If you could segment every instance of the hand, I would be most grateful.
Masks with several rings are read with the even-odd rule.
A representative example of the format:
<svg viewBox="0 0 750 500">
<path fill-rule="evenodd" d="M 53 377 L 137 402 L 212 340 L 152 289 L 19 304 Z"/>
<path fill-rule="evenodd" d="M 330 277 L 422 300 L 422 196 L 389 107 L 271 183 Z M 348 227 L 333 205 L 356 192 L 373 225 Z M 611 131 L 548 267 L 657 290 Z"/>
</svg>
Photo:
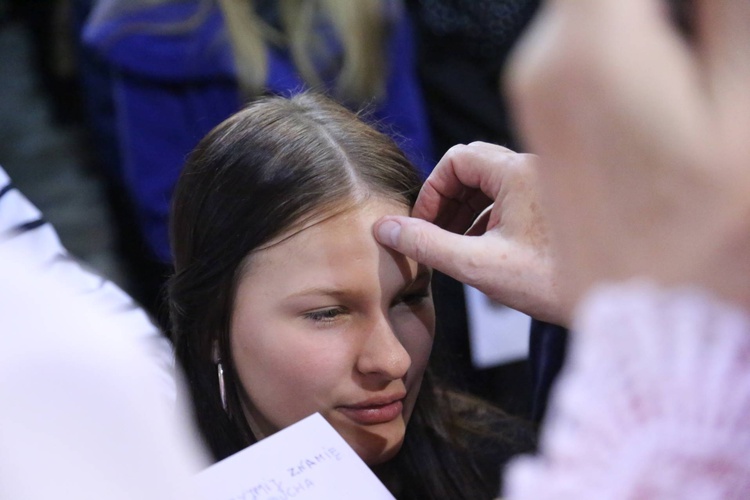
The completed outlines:
<svg viewBox="0 0 750 500">
<path fill-rule="evenodd" d="M 469 145 L 455 146 L 440 160 L 422 188 L 411 217 L 385 217 L 376 223 L 375 234 L 380 242 L 481 291 L 496 301 L 540 319 L 559 324 L 567 324 L 570 307 L 558 297 L 553 262 L 548 250 L 546 226 L 542 217 L 538 199 L 535 156 L 514 153 L 506 148 L 486 143 L 476 142 Z"/>
<path fill-rule="evenodd" d="M 514 54 L 506 76 L 513 109 L 527 147 L 540 155 L 540 182 L 554 250 L 559 259 L 563 294 L 575 300 L 598 282 L 646 276 L 664 284 L 697 284 L 750 308 L 750 32 L 750 3 L 746 0 L 695 0 L 696 39 L 688 42 L 672 25 L 661 2 L 654 0 L 555 0 L 548 2 Z"/>
</svg>

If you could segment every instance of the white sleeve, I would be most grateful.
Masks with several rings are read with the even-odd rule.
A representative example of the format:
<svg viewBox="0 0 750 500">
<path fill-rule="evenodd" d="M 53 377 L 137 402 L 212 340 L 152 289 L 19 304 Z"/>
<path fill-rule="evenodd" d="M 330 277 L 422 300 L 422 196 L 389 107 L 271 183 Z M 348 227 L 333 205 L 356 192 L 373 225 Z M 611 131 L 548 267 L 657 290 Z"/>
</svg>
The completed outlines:
<svg viewBox="0 0 750 500">
<path fill-rule="evenodd" d="M 147 313 L 129 296 L 112 282 L 87 269 L 67 252 L 51 224 L 45 220 L 41 212 L 14 186 L 6 172 L 0 166 L 0 247 L 15 254 L 24 256 L 28 262 L 40 267 L 53 278 L 65 282 L 73 293 L 86 297 L 99 309 L 111 315 L 113 323 L 121 324 L 120 333 L 134 338 L 149 352 L 152 363 L 149 370 L 153 378 L 153 383 L 158 386 L 167 401 L 175 401 L 174 358 L 171 344 L 153 323 Z M 109 336 L 109 329 L 100 333 Z"/>
<path fill-rule="evenodd" d="M 140 342 L 108 312 L 101 311 L 87 296 L 74 293 L 27 258 L 0 246 L 0 428 L 0 499 L 123 499 L 156 500 L 193 498 L 192 475 L 205 465 L 205 457 L 196 433 L 188 419 L 189 412 L 166 405 L 150 373 L 151 363 Z"/>
<path fill-rule="evenodd" d="M 504 494 L 511 500 L 576 498 L 581 499 L 654 499 L 697 498 L 708 500 L 747 498 L 750 487 L 750 320 L 749 316 L 697 290 L 661 290 L 640 282 L 597 289 L 579 309 L 567 362 L 553 391 L 548 416 L 542 431 L 539 456 L 519 458 L 508 468 Z"/>
</svg>

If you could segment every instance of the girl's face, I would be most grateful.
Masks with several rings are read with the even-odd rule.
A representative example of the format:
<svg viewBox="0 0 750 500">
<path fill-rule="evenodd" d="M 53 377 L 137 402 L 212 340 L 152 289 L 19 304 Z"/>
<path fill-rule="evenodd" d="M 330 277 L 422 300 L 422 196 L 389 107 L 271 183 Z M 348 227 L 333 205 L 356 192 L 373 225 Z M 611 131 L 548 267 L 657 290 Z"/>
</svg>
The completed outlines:
<svg viewBox="0 0 750 500">
<path fill-rule="evenodd" d="M 403 442 L 405 429 L 413 410 L 433 342 L 435 314 L 430 289 L 430 270 L 379 245 L 374 238 L 372 230 L 374 222 L 383 215 L 408 215 L 405 205 L 374 197 L 359 206 L 313 225 L 252 255 L 239 282 L 230 331 L 231 350 L 241 384 L 244 411 L 253 431 L 265 436 L 292 424 L 315 412 L 320 412 L 367 464 L 375 465 L 393 458 Z"/>
</svg>

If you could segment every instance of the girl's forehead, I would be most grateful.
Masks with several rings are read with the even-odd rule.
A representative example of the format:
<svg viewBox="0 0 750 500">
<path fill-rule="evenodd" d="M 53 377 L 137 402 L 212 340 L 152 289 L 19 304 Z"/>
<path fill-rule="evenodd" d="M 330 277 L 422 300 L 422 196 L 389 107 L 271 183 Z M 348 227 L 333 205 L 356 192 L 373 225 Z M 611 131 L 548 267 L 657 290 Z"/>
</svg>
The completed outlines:
<svg viewBox="0 0 750 500">
<path fill-rule="evenodd" d="M 390 215 L 409 215 L 411 210 L 407 204 L 384 196 L 370 196 L 366 197 L 354 197 L 329 205 L 312 209 L 303 215 L 288 228 L 255 250 L 253 253 L 265 250 L 322 225 L 326 227 L 326 222 L 336 219 L 353 221 L 361 217 L 375 214 L 379 216 Z"/>
<path fill-rule="evenodd" d="M 240 288 L 245 291 L 256 290 L 268 295 L 275 293 L 286 296 L 300 295 L 300 290 L 359 290 L 361 296 L 392 293 L 414 281 L 419 273 L 417 264 L 404 256 L 384 247 L 374 238 L 373 225 L 383 215 L 406 215 L 408 207 L 394 202 L 373 200 L 365 205 L 342 212 L 307 227 L 275 245 L 253 253 L 246 262 L 242 273 Z"/>
<path fill-rule="evenodd" d="M 380 217 L 388 215 L 407 215 L 410 209 L 405 204 L 381 198 L 372 198 L 359 205 L 351 205 L 335 210 L 329 210 L 314 215 L 294 229 L 280 235 L 267 245 L 251 253 L 245 260 L 241 274 L 245 276 L 258 273 L 260 264 L 277 263 L 281 260 L 292 266 L 292 260 L 299 261 L 323 254 L 330 258 L 345 260 L 354 253 L 378 255 L 381 246 L 374 237 L 373 226 Z"/>
</svg>

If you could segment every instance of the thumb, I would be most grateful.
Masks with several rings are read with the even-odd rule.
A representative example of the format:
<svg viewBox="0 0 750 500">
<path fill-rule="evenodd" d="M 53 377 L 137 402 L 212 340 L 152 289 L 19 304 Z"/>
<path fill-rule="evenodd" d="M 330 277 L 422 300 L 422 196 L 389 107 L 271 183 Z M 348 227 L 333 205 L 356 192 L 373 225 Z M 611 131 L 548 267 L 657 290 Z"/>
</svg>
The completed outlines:
<svg viewBox="0 0 750 500">
<path fill-rule="evenodd" d="M 444 230 L 433 224 L 421 219 L 397 216 L 387 216 L 376 222 L 374 229 L 375 236 L 380 243 L 393 249 L 423 264 L 433 268 L 458 280 L 466 282 L 470 274 L 469 263 L 474 241 L 473 237 L 460 235 Z"/>
</svg>

